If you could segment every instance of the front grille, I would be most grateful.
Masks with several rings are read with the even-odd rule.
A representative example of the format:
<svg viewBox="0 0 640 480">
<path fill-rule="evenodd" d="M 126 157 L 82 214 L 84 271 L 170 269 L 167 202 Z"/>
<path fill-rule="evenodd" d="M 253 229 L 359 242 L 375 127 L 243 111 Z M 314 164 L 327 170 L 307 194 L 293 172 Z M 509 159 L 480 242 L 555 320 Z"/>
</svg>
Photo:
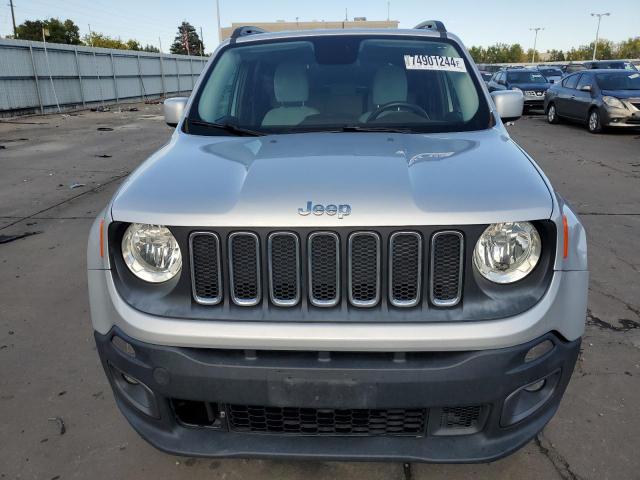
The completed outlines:
<svg viewBox="0 0 640 480">
<path fill-rule="evenodd" d="M 350 235 L 349 240 L 348 265 L 349 291 L 350 302 L 354 305 L 363 307 L 370 306 L 374 306 L 378 303 L 380 295 L 380 239 L 379 235 L 373 232 L 358 232 Z"/>
<path fill-rule="evenodd" d="M 426 409 L 327 409 L 238 405 L 227 405 L 227 412 L 230 429 L 237 432 L 306 435 L 352 435 L 359 436 L 394 435 L 404 435 L 419 436 L 424 435 L 426 424 Z"/>
<path fill-rule="evenodd" d="M 449 231 L 447 232 L 439 232 L 433 235 L 431 244 L 430 275 L 431 280 L 430 287 L 430 293 L 432 304 L 439 306 L 454 306 L 459 302 L 461 294 L 462 282 L 463 256 L 463 235 L 459 232 Z"/>
<path fill-rule="evenodd" d="M 310 234 L 308 242 L 309 256 L 309 278 L 310 300 L 313 305 L 322 307 L 335 306 L 339 302 L 340 280 L 340 251 L 339 238 L 335 233 L 329 232 L 318 232 Z"/>
<path fill-rule="evenodd" d="M 259 239 L 254 233 L 246 232 L 236 232 L 229 235 L 229 256 L 231 287 L 231 293 L 232 299 L 237 305 L 250 306 L 256 305 L 261 300 L 260 267 L 260 260 Z"/>
<path fill-rule="evenodd" d="M 444 231 L 432 233 L 413 231 L 351 231 L 345 232 L 307 231 L 295 232 L 279 231 L 259 233 L 245 232 L 233 232 L 226 234 L 223 230 L 218 232 L 193 232 L 189 237 L 192 295 L 196 303 L 207 305 L 220 304 L 228 296 L 228 301 L 240 307 L 256 306 L 263 301 L 279 307 L 288 308 L 303 304 L 318 307 L 333 307 L 347 303 L 354 307 L 370 308 L 380 305 L 401 308 L 432 305 L 439 308 L 452 307 L 463 301 L 464 237 L 459 231 Z"/>
<path fill-rule="evenodd" d="M 299 240 L 296 234 L 288 232 L 279 232 L 270 234 L 268 246 L 269 276 L 270 296 L 271 300 L 275 305 L 282 306 L 291 306 L 297 304 L 300 299 L 300 251 Z"/>
<path fill-rule="evenodd" d="M 390 246 L 390 281 L 389 285 L 390 293 L 390 301 L 394 306 L 403 307 L 408 307 L 417 305 L 420 299 L 422 266 L 422 238 L 419 233 L 413 232 L 399 232 L 391 235 Z"/>
<path fill-rule="evenodd" d="M 208 232 L 195 232 L 190 235 L 190 251 L 192 284 L 192 288 L 194 299 L 199 303 L 211 305 L 218 304 L 222 299 L 222 281 L 220 255 L 220 245 L 218 235 Z"/>
</svg>

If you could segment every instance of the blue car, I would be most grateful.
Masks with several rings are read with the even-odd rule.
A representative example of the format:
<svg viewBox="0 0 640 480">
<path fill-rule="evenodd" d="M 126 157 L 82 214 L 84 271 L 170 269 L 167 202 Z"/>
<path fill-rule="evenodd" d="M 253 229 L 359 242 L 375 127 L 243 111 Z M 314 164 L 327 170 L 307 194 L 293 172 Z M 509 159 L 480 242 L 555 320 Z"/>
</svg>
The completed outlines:
<svg viewBox="0 0 640 480">
<path fill-rule="evenodd" d="M 548 81 L 539 71 L 530 69 L 520 68 L 500 71 L 495 74 L 487 85 L 490 92 L 504 90 L 519 90 L 523 92 L 525 110 L 532 108 L 543 108 L 545 93 L 551 84 Z"/>
</svg>

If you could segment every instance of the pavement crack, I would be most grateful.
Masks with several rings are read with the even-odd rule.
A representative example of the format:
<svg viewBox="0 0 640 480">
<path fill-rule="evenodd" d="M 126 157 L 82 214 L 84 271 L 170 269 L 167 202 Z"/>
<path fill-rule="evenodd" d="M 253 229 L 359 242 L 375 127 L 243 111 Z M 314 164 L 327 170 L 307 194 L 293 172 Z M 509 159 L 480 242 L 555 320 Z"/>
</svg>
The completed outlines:
<svg viewBox="0 0 640 480">
<path fill-rule="evenodd" d="M 619 319 L 620 327 L 616 326 L 597 317 L 593 315 L 591 311 L 588 308 L 587 312 L 587 316 L 588 320 L 586 324 L 598 327 L 602 329 L 608 330 L 620 333 L 628 332 L 629 330 L 640 329 L 640 322 L 628 319 Z"/>
<path fill-rule="evenodd" d="M 547 457 L 563 480 L 582 480 L 582 477 L 573 472 L 568 462 L 553 446 L 549 441 L 544 438 L 544 437 L 541 431 L 534 439 L 535 443 L 542 454 Z"/>
<path fill-rule="evenodd" d="M 131 172 L 126 172 L 111 179 L 91 189 L 82 192 L 76 195 L 70 197 L 64 200 L 46 208 L 24 217 L 19 218 L 19 219 L 4 226 L 0 227 L 0 231 L 6 229 L 19 223 L 25 220 L 35 217 L 53 209 L 73 200 L 88 194 L 90 193 L 94 193 L 100 189 L 123 178 L 124 178 Z"/>
<path fill-rule="evenodd" d="M 602 295 L 611 299 L 619 302 L 624 305 L 626 309 L 633 313 L 640 319 L 640 309 L 620 298 L 614 295 L 594 288 L 590 285 L 589 289 L 594 291 Z"/>
<path fill-rule="evenodd" d="M 640 216 L 640 213 L 631 212 L 629 213 L 607 212 L 578 212 L 578 215 L 583 216 Z"/>
</svg>

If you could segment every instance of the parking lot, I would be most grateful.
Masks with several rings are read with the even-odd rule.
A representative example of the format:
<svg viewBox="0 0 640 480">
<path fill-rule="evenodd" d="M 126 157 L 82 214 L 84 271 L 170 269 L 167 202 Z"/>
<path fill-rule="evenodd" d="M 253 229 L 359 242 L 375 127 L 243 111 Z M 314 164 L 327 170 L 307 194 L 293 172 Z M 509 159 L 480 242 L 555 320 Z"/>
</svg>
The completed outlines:
<svg viewBox="0 0 640 480">
<path fill-rule="evenodd" d="M 260 460 L 223 460 L 180 458 L 161 453 L 142 441 L 118 412 L 95 351 L 86 292 L 85 261 L 87 234 L 91 224 L 125 176 L 167 140 L 172 131 L 163 124 L 160 105 L 139 105 L 103 112 L 83 112 L 66 116 L 24 117 L 0 122 L 0 478 L 5 479 L 166 479 L 258 479 L 267 478 L 290 479 L 467 479 L 627 479 L 640 478 L 640 414 L 640 253 L 640 130 L 590 135 L 582 125 L 548 125 L 543 115 L 529 115 L 508 128 L 516 140 L 536 159 L 559 191 L 580 214 L 588 232 L 591 276 L 589 309 L 581 356 L 558 414 L 537 439 L 512 456 L 492 464 L 446 465 L 268 461 Z"/>
</svg>

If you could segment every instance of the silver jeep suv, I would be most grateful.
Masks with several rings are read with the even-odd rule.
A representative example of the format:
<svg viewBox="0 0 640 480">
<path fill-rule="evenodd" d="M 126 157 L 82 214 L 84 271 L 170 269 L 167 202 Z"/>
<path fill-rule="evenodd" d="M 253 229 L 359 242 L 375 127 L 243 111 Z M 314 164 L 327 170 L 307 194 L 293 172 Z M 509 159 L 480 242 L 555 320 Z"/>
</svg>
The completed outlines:
<svg viewBox="0 0 640 480">
<path fill-rule="evenodd" d="M 279 457 L 457 462 L 486 461 L 511 453 L 529 441 L 553 417 L 573 371 L 584 329 L 588 279 L 585 233 L 578 219 L 531 158 L 510 137 L 501 121 L 521 116 L 523 103 L 521 91 L 488 92 L 461 41 L 435 20 L 404 30 L 355 30 L 266 33 L 252 27 L 240 28 L 216 50 L 190 98 L 165 101 L 165 120 L 176 129 L 170 141 L 133 172 L 95 222 L 88 244 L 88 277 L 92 320 L 99 354 L 120 410 L 138 433 L 160 450 L 191 456 Z"/>
</svg>

